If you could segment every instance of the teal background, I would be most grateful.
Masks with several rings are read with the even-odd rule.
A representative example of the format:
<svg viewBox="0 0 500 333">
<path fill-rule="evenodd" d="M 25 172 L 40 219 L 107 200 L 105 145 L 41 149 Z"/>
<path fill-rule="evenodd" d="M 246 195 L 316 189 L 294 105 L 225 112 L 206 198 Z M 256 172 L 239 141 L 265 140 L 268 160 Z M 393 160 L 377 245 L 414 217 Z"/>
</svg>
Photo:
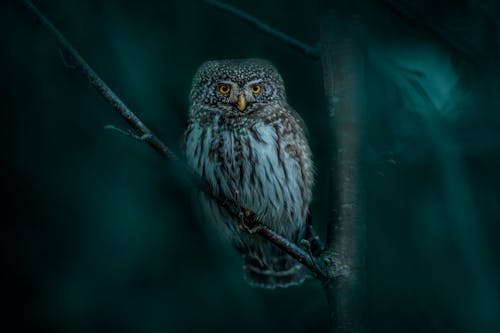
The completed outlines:
<svg viewBox="0 0 500 333">
<path fill-rule="evenodd" d="M 203 221 L 188 180 L 148 147 L 103 126 L 127 127 L 107 102 L 77 73 L 64 65 L 54 40 L 17 1 L 0 2 L 1 126 L 1 230 L 3 326 L 14 325 L 16 331 L 79 332 L 302 332 L 327 331 L 326 301 L 318 281 L 310 280 L 301 287 L 270 291 L 251 288 L 244 282 L 239 256 Z M 499 6 L 493 1 L 460 1 L 408 1 L 428 20 L 447 27 L 451 36 L 467 42 L 466 48 L 474 54 L 473 62 L 464 59 L 434 36 L 392 14 L 382 2 L 373 1 L 365 10 L 367 59 L 366 66 L 367 108 L 362 117 L 362 173 L 363 213 L 367 228 L 367 286 L 365 326 L 372 332 L 500 332 L 499 206 L 500 170 L 498 31 Z M 320 63 L 303 56 L 227 14 L 223 14 L 199 1 L 53 1 L 35 2 L 129 107 L 178 154 L 187 117 L 188 97 L 192 77 L 198 66 L 207 59 L 259 57 L 271 60 L 280 71 L 286 83 L 290 104 L 301 114 L 307 124 L 317 171 L 312 220 L 320 234 L 324 236 L 328 201 L 328 176 L 333 150 L 332 117 L 326 112 Z M 231 2 L 262 20 L 312 45 L 318 41 L 320 9 L 316 1 L 297 3 L 278 1 Z M 423 95 L 409 83 L 408 77 L 424 90 Z"/>
</svg>

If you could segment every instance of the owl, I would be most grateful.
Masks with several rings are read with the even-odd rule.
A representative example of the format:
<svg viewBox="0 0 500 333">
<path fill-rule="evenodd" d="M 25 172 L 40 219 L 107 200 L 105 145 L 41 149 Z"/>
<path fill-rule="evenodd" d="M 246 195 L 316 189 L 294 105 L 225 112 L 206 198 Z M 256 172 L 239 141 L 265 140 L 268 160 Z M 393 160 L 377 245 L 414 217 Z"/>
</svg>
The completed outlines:
<svg viewBox="0 0 500 333">
<path fill-rule="evenodd" d="M 207 181 L 215 196 L 224 196 L 256 214 L 260 222 L 297 244 L 304 237 L 313 183 L 313 165 L 302 119 L 288 104 L 283 80 L 277 70 L 270 62 L 260 59 L 208 60 L 201 65 L 194 77 L 192 84 L 188 124 L 184 138 L 184 149 L 187 162 L 200 177 Z M 202 194 L 201 205 L 209 220 L 213 221 L 223 237 L 229 240 L 243 257 L 245 276 L 251 285 L 268 288 L 285 287 L 302 283 L 308 275 L 304 267 L 268 241 L 256 235 L 250 234 L 242 229 L 240 221 L 232 216 L 214 200 Z"/>
</svg>

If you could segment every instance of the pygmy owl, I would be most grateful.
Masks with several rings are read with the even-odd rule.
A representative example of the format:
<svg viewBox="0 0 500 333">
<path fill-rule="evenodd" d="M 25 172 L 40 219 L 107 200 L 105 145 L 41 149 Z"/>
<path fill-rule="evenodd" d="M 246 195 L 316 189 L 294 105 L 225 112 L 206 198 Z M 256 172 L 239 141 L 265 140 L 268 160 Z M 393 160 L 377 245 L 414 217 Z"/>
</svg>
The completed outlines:
<svg viewBox="0 0 500 333">
<path fill-rule="evenodd" d="M 275 67 L 268 61 L 258 59 L 209 60 L 201 65 L 194 77 L 190 97 L 189 123 L 185 133 L 184 145 L 187 162 L 210 186 L 215 196 L 223 195 L 256 214 L 261 222 L 288 239 L 298 243 L 304 236 L 313 183 L 311 154 L 305 134 L 305 127 L 301 117 L 288 105 L 283 80 Z M 262 287 L 284 287 L 301 283 L 307 276 L 303 266 L 266 240 L 242 230 L 238 221 L 212 199 L 202 195 L 202 205 L 208 217 L 243 256 L 245 275 L 250 284 Z"/>
</svg>

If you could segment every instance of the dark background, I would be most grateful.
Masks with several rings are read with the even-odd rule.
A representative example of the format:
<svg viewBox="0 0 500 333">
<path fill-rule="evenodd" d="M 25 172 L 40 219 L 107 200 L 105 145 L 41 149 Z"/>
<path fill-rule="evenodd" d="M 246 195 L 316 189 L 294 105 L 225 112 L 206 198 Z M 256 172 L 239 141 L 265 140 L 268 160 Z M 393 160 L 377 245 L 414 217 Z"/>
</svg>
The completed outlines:
<svg viewBox="0 0 500 333">
<path fill-rule="evenodd" d="M 236 253 L 219 239 L 201 217 L 189 181 L 147 146 L 103 127 L 109 124 L 127 128 L 117 114 L 81 76 L 64 65 L 54 40 L 17 1 L 0 2 L 1 80 L 1 211 L 2 295 L 3 306 L 1 326 L 14 325 L 15 331 L 84 332 L 108 331 L 123 332 L 292 332 L 327 331 L 326 303 L 320 284 L 312 279 L 300 287 L 281 290 L 262 290 L 249 287 L 242 278 L 241 263 Z M 406 1 L 419 18 L 411 22 L 394 14 L 383 1 L 372 1 L 365 11 L 367 61 L 365 68 L 367 107 L 363 117 L 362 185 L 367 236 L 367 268 L 366 327 L 373 332 L 500 332 L 500 269 L 498 263 L 500 216 L 498 192 L 500 185 L 500 121 L 498 95 L 499 5 L 494 1 L 460 1 Z M 207 59 L 254 57 L 268 58 L 278 67 L 285 81 L 290 103 L 306 121 L 317 170 L 312 221 L 323 236 L 328 206 L 328 176 L 332 155 L 331 116 L 326 112 L 320 63 L 305 57 L 234 18 L 197 1 L 72 1 L 39 1 L 35 2 L 136 114 L 177 153 L 186 121 L 191 78 L 199 65 Z M 318 41 L 320 9 L 316 1 L 297 3 L 284 1 L 233 1 L 235 5 L 301 40 L 313 44 Z M 459 40 L 468 57 L 424 27 L 425 21 L 445 29 L 448 39 Z"/>
</svg>

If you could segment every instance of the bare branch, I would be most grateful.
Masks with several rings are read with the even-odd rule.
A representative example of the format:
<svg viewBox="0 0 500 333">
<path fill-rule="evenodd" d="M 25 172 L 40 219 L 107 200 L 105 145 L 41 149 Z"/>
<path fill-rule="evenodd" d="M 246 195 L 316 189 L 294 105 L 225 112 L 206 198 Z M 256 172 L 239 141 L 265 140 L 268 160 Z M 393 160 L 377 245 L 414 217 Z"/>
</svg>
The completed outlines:
<svg viewBox="0 0 500 333">
<path fill-rule="evenodd" d="M 436 22 L 429 19 L 423 15 L 416 15 L 409 5 L 401 1 L 387 0 L 382 0 L 383 3 L 395 14 L 415 26 L 421 28 L 424 32 L 428 33 L 434 37 L 445 46 L 468 61 L 473 64 L 478 65 L 478 59 L 484 59 L 483 55 L 478 50 L 462 41 L 455 40 L 443 27 L 439 26 Z"/>
<path fill-rule="evenodd" d="M 154 135 L 148 127 L 144 125 L 140 119 L 135 115 L 94 71 L 58 29 L 40 12 L 38 8 L 34 6 L 32 2 L 28 0 L 23 0 L 23 4 L 39 21 L 44 28 L 55 37 L 62 50 L 71 56 L 74 65 L 79 72 L 87 78 L 90 83 L 113 107 L 127 122 L 136 132 L 145 137 L 144 141 L 150 145 L 157 152 L 164 157 L 170 160 L 177 159 L 171 151 L 165 144 Z"/>
<path fill-rule="evenodd" d="M 316 60 L 319 58 L 319 52 L 317 48 L 302 42 L 264 23 L 255 17 L 231 5 L 215 0 L 206 0 L 207 3 L 220 11 L 232 14 L 242 19 L 245 23 L 263 32 L 284 43 L 290 47 L 302 53 L 306 56 L 310 57 Z"/>
<path fill-rule="evenodd" d="M 127 122 L 132 127 L 133 132 L 120 129 L 111 125 L 106 126 L 106 128 L 116 130 L 123 134 L 130 136 L 146 143 L 162 156 L 168 160 L 175 161 L 187 171 L 191 179 L 198 188 L 208 196 L 215 200 L 231 214 L 236 218 L 241 220 L 243 224 L 247 227 L 246 232 L 255 233 L 269 241 L 311 270 L 320 280 L 326 276 L 312 257 L 309 256 L 307 252 L 258 221 L 256 214 L 239 206 L 237 203 L 230 199 L 223 197 L 216 197 L 207 182 L 201 178 L 169 149 L 161 140 L 157 138 L 149 128 L 145 126 L 139 118 L 130 110 L 86 62 L 83 58 L 61 33 L 44 14 L 37 9 L 30 0 L 22 0 L 25 6 L 40 22 L 45 29 L 56 38 L 62 50 L 66 52 L 72 57 L 73 65 L 91 84 L 113 107 Z M 242 217 L 241 212 L 246 212 Z"/>
<path fill-rule="evenodd" d="M 309 253 L 300 248 L 296 245 L 280 235 L 276 233 L 268 227 L 261 224 L 256 232 L 262 237 L 270 241 L 282 250 L 287 253 L 296 260 L 308 268 L 314 274 L 316 278 L 322 282 L 326 281 L 329 278 L 326 274 L 321 265 L 320 267 L 319 261 L 315 260 L 311 253 Z"/>
</svg>

